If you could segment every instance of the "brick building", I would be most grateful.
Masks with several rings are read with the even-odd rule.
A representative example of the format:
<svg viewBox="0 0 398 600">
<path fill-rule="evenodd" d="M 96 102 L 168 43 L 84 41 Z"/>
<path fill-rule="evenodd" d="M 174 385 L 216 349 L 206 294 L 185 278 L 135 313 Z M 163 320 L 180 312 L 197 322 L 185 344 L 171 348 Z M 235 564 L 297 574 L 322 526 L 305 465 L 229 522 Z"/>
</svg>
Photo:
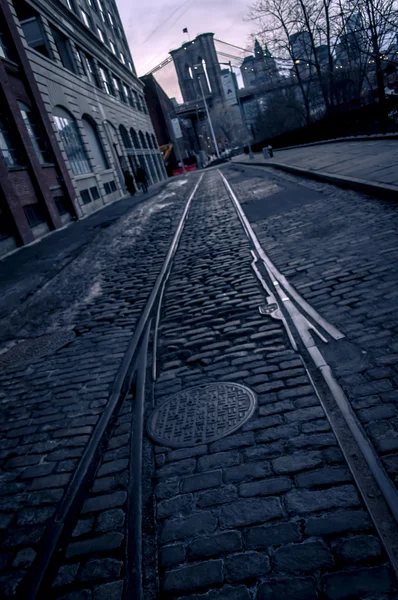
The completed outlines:
<svg viewBox="0 0 398 600">
<path fill-rule="evenodd" d="M 0 71 L 2 94 L 8 101 L 2 103 L 0 149 L 1 205 L 0 255 L 15 246 L 29 242 L 60 226 L 72 216 L 81 217 L 126 195 L 123 170 L 135 170 L 140 163 L 147 171 L 151 184 L 167 177 L 143 94 L 143 85 L 137 77 L 115 0 L 0 0 L 1 13 Z"/>
</svg>

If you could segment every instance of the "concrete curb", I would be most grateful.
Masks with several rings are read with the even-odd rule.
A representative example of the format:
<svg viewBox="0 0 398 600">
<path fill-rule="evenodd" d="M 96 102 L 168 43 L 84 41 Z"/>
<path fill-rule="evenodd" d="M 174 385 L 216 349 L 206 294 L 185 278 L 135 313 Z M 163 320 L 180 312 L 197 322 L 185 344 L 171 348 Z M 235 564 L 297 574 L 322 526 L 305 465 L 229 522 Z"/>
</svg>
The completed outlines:
<svg viewBox="0 0 398 600">
<path fill-rule="evenodd" d="M 398 133 L 389 133 L 387 134 L 377 134 L 365 135 L 351 136 L 336 138 L 328 139 L 315 142 L 311 142 L 285 147 L 279 148 L 275 147 L 275 150 L 281 151 L 314 146 L 344 142 L 348 142 L 379 141 L 398 140 Z"/>
<path fill-rule="evenodd" d="M 265 167 L 269 166 L 305 177 L 332 184 L 344 188 L 351 189 L 369 194 L 385 199 L 398 201 L 398 187 L 386 184 L 375 183 L 360 179 L 347 176 L 343 177 L 325 172 L 306 169 L 273 161 L 269 161 L 258 164 L 250 164 L 249 162 L 235 161 L 235 164 L 239 164 L 247 166 L 261 167 Z"/>
</svg>

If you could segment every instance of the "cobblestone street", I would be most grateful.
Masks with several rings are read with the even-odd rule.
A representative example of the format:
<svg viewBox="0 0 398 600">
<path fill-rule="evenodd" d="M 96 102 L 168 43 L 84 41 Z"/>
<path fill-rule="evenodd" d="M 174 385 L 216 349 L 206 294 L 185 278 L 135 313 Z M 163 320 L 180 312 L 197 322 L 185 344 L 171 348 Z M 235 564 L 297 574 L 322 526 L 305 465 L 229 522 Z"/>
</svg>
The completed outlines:
<svg viewBox="0 0 398 600">
<path fill-rule="evenodd" d="M 71 600 L 339 600 L 397 600 L 398 555 L 398 379 L 397 204 L 267 169 L 232 164 L 168 183 L 157 195 L 114 217 L 78 252 L 26 290 L 17 272 L 3 288 L 13 302 L 1 313 L 0 396 L 0 526 L 1 530 L 0 587 L 3 598 Z M 7 273 L 7 258 L 0 267 Z"/>
</svg>

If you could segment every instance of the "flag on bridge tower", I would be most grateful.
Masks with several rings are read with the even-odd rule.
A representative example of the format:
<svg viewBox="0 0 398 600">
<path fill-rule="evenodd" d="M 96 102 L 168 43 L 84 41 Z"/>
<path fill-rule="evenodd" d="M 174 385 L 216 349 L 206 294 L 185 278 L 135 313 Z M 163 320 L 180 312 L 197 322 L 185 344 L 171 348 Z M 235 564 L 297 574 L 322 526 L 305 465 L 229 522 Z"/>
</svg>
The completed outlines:
<svg viewBox="0 0 398 600">
<path fill-rule="evenodd" d="M 183 33 L 188 33 L 188 28 L 184 28 L 183 31 Z"/>
</svg>

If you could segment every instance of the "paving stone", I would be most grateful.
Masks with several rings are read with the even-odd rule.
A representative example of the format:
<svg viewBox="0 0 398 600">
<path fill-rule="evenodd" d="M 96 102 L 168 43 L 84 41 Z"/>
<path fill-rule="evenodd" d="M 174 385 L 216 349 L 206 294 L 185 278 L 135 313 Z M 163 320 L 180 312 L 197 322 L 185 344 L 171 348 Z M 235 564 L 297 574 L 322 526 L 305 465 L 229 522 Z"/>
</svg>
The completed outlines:
<svg viewBox="0 0 398 600">
<path fill-rule="evenodd" d="M 171 497 L 179 493 L 179 489 L 180 483 L 178 479 L 172 479 L 174 480 L 166 481 L 158 483 L 155 489 L 156 497 L 159 499 L 163 499 Z"/>
<path fill-rule="evenodd" d="M 275 440 L 286 438 L 293 438 L 298 435 L 298 430 L 297 426 L 293 425 L 284 425 L 261 431 L 255 433 L 255 439 L 257 443 L 264 443 L 271 442 Z"/>
<path fill-rule="evenodd" d="M 191 536 L 213 532 L 215 530 L 217 523 L 217 519 L 208 511 L 202 512 L 183 519 L 167 520 L 163 526 L 160 537 L 162 543 L 187 538 Z"/>
<path fill-rule="evenodd" d="M 239 582 L 239 581 L 261 577 L 270 570 L 270 562 L 269 557 L 265 554 L 253 551 L 227 556 L 225 560 L 225 564 L 226 580 L 231 583 Z"/>
<path fill-rule="evenodd" d="M 104 532 L 112 530 L 119 528 L 124 524 L 125 516 L 124 511 L 120 509 L 110 509 L 112 510 L 105 511 L 99 514 L 97 521 L 96 528 L 99 531 Z"/>
<path fill-rule="evenodd" d="M 363 562 L 381 556 L 383 551 L 380 541 L 376 537 L 369 535 L 358 535 L 338 542 L 335 547 L 334 551 L 340 560 L 345 564 Z"/>
<path fill-rule="evenodd" d="M 17 521 L 18 525 L 32 525 L 44 523 L 50 519 L 53 515 L 55 511 L 55 507 L 45 507 L 41 508 L 30 508 L 22 509 L 18 514 Z"/>
<path fill-rule="evenodd" d="M 181 563 L 185 560 L 185 546 L 182 544 L 174 544 L 176 545 L 162 546 L 160 554 L 160 561 L 162 566 L 165 567 L 175 565 Z"/>
<path fill-rule="evenodd" d="M 187 516 L 192 510 L 192 502 L 193 498 L 192 494 L 183 494 L 185 495 L 176 496 L 169 499 L 166 499 L 157 503 L 157 515 L 158 519 L 162 519 L 171 516 Z"/>
<path fill-rule="evenodd" d="M 7 529 L 10 525 L 12 521 L 14 518 L 14 514 L 0 513 L 0 529 Z"/>
<path fill-rule="evenodd" d="M 40 490 L 44 489 L 60 487 L 64 487 L 69 482 L 70 478 L 70 474 L 53 474 L 55 475 L 50 475 L 33 479 L 29 489 L 32 490 Z"/>
<path fill-rule="evenodd" d="M 239 434 L 227 436 L 226 438 L 219 440 L 210 444 L 209 449 L 211 453 L 215 453 L 236 448 L 244 447 L 252 445 L 254 441 L 254 437 L 252 432 L 248 432 Z"/>
<path fill-rule="evenodd" d="M 298 487 L 311 487 L 332 485 L 338 483 L 352 482 L 352 476 L 348 468 L 344 467 L 330 467 L 328 466 L 318 470 L 301 473 L 296 476 L 296 483 Z"/>
<path fill-rule="evenodd" d="M 108 475 L 119 472 L 127 468 L 129 464 L 129 459 L 120 459 L 118 460 L 112 461 L 104 463 L 97 472 L 97 476 L 100 477 Z"/>
<path fill-rule="evenodd" d="M 290 577 L 288 578 L 280 578 L 267 581 L 261 584 L 258 589 L 257 600 L 317 600 L 318 596 L 316 589 L 316 581 L 311 577 Z"/>
<path fill-rule="evenodd" d="M 275 551 L 274 559 L 276 568 L 282 571 L 309 571 L 331 568 L 334 564 L 332 555 L 328 547 L 320 541 L 306 541 L 299 544 L 292 544 L 288 546 L 283 546 Z"/>
<path fill-rule="evenodd" d="M 13 567 L 18 568 L 26 568 L 30 566 L 34 560 L 36 556 L 36 551 L 32 548 L 24 548 L 18 552 L 12 564 Z"/>
<path fill-rule="evenodd" d="M 325 433 L 325 434 L 300 435 L 289 440 L 289 444 L 292 449 L 313 448 L 322 448 L 328 446 L 336 445 L 337 444 L 335 436 L 331 433 L 329 434 Z"/>
<path fill-rule="evenodd" d="M 90 555 L 95 553 L 113 550 L 120 547 L 123 541 L 124 537 L 121 533 L 113 532 L 110 533 L 84 540 L 71 543 L 67 548 L 66 553 L 66 558 L 71 558 L 77 556 Z"/>
<path fill-rule="evenodd" d="M 366 568 L 358 570 L 328 574 L 323 577 L 325 588 L 325 595 L 328 600 L 338 600 L 346 598 L 357 598 L 366 595 L 370 597 L 374 595 L 386 594 L 395 590 L 395 585 L 393 577 L 389 567 L 385 566 Z"/>
<path fill-rule="evenodd" d="M 195 565 L 183 567 L 172 571 L 166 572 L 163 579 L 163 590 L 165 593 L 172 592 L 194 591 L 196 589 L 214 585 L 222 583 L 223 577 L 222 560 L 210 560 Z"/>
<path fill-rule="evenodd" d="M 294 452 L 292 455 L 284 456 L 272 460 L 272 464 L 273 468 L 276 473 L 292 473 L 315 467 L 322 463 L 322 457 L 319 451 L 309 451 L 307 452 Z"/>
<path fill-rule="evenodd" d="M 83 589 L 85 590 L 74 591 L 60 597 L 60 600 L 91 600 L 92 598 L 92 594 L 91 590 L 87 589 Z"/>
<path fill-rule="evenodd" d="M 238 495 L 236 488 L 230 486 L 226 486 L 212 490 L 199 494 L 196 503 L 199 508 L 202 508 L 224 504 L 231 502 L 237 499 Z"/>
<path fill-rule="evenodd" d="M 190 448 L 183 448 L 170 451 L 167 455 L 167 461 L 170 462 L 177 460 L 180 460 L 197 456 L 201 456 L 207 453 L 207 445 L 202 445 Z"/>
<path fill-rule="evenodd" d="M 102 559 L 94 559 L 89 561 L 81 567 L 78 579 L 81 581 L 95 581 L 103 579 L 118 577 L 122 569 L 123 561 L 110 558 L 104 558 Z"/>
<path fill-rule="evenodd" d="M 196 460 L 193 458 L 191 458 L 167 464 L 160 468 L 156 470 L 156 475 L 158 479 L 163 479 L 190 474 L 193 472 L 196 466 Z"/>
<path fill-rule="evenodd" d="M 305 525 L 305 531 L 308 536 L 327 535 L 335 535 L 341 533 L 360 530 L 368 530 L 372 527 L 372 523 L 368 514 L 361 510 L 339 510 L 328 514 L 308 518 Z"/>
<path fill-rule="evenodd" d="M 264 462 L 260 463 L 250 462 L 252 463 L 246 463 L 238 466 L 226 468 L 223 473 L 223 478 L 225 483 L 239 482 L 261 478 L 271 474 L 271 470 L 270 465 Z"/>
<path fill-rule="evenodd" d="M 210 537 L 203 537 L 195 539 L 190 545 L 188 549 L 188 557 L 191 559 L 195 559 L 213 556 L 218 556 L 222 553 L 238 551 L 242 548 L 242 541 L 239 533 L 235 531 L 215 534 Z"/>
<path fill-rule="evenodd" d="M 222 468 L 237 465 L 240 463 L 240 454 L 238 450 L 233 450 L 226 452 L 221 452 L 200 457 L 198 461 L 198 470 L 203 471 L 209 470 L 213 468 Z"/>
<path fill-rule="evenodd" d="M 98 512 L 106 510 L 112 508 L 121 507 L 125 502 L 127 498 L 127 493 L 123 491 L 119 491 L 112 494 L 102 495 L 87 499 L 84 503 L 82 509 L 82 514 L 86 514 L 92 512 Z"/>
<path fill-rule="evenodd" d="M 279 500 L 275 498 L 253 499 L 239 500 L 230 504 L 221 507 L 220 512 L 220 525 L 222 529 L 264 522 L 282 516 L 282 509 Z"/>
<path fill-rule="evenodd" d="M 304 408 L 286 413 L 285 419 L 288 423 L 291 422 L 293 423 L 306 422 L 306 423 L 314 419 L 324 418 L 325 414 L 323 410 L 320 406 L 313 406 L 308 408 Z"/>
<path fill-rule="evenodd" d="M 59 569 L 52 585 L 54 587 L 59 587 L 73 583 L 76 578 L 80 565 L 80 563 L 70 564 L 62 565 Z"/>
<path fill-rule="evenodd" d="M 214 471 L 205 472 L 187 477 L 182 480 L 182 492 L 189 492 L 201 490 L 221 485 L 222 481 L 222 470 L 216 470 Z"/>
<path fill-rule="evenodd" d="M 72 537 L 78 537 L 85 534 L 89 533 L 92 529 L 94 525 L 94 517 L 89 517 L 91 518 L 84 519 L 80 519 L 77 523 L 72 533 Z"/>
<path fill-rule="evenodd" d="M 291 480 L 286 477 L 282 477 L 278 478 L 274 478 L 266 479 L 249 483 L 244 483 L 239 486 L 239 495 L 242 497 L 265 496 L 276 494 L 290 490 L 292 486 Z"/>
<path fill-rule="evenodd" d="M 245 460 L 249 461 L 254 460 L 261 460 L 267 458 L 272 458 L 279 455 L 284 453 L 284 440 L 278 441 L 267 444 L 255 445 L 251 448 L 247 448 L 243 451 Z"/>
<path fill-rule="evenodd" d="M 121 600 L 123 593 L 123 581 L 118 581 L 116 582 L 108 583 L 100 586 L 95 589 L 94 596 L 94 600 Z"/>
<path fill-rule="evenodd" d="M 278 523 L 280 524 L 253 527 L 244 532 L 244 537 L 247 548 L 264 549 L 273 546 L 278 546 L 294 542 L 300 542 L 302 538 L 300 531 L 299 523 Z"/>
<path fill-rule="evenodd" d="M 292 490 L 286 494 L 286 502 L 288 510 L 294 513 L 303 514 L 309 512 L 313 512 L 335 508 L 356 506 L 360 505 L 360 500 L 357 491 L 353 485 L 345 485 L 334 488 L 316 491 L 298 490 Z"/>
<path fill-rule="evenodd" d="M 282 417 L 279 415 L 272 415 L 274 416 L 262 417 L 264 418 L 251 419 L 244 425 L 243 430 L 250 430 L 254 431 L 276 426 L 282 424 Z"/>
</svg>

